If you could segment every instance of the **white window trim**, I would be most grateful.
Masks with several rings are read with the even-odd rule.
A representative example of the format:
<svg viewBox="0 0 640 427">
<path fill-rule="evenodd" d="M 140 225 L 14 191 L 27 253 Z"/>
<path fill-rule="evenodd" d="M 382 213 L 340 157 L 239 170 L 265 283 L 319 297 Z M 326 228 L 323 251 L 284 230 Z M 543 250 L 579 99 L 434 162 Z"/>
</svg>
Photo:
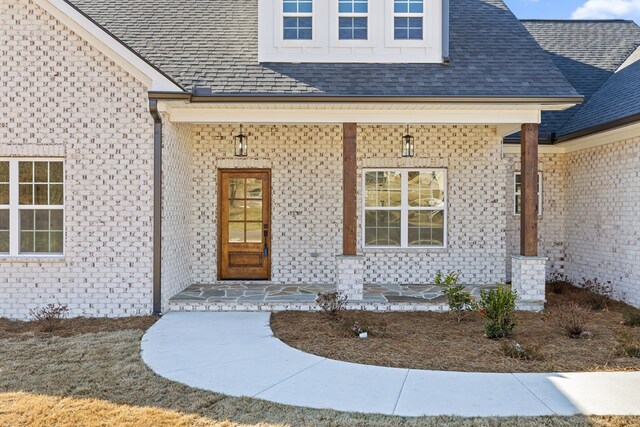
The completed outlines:
<svg viewBox="0 0 640 427">
<path fill-rule="evenodd" d="M 337 32 L 335 35 L 335 40 L 341 43 L 351 42 L 358 43 L 368 42 L 370 40 L 371 28 L 371 21 L 370 16 L 371 6 L 371 2 L 367 0 L 367 13 L 347 12 L 340 12 L 339 9 L 340 0 L 335 1 L 336 8 L 335 11 L 337 16 L 336 21 L 336 26 Z M 363 17 L 367 19 L 367 37 L 364 39 L 340 39 L 339 34 L 340 28 L 339 21 L 341 17 L 350 18 L 356 18 Z"/>
<path fill-rule="evenodd" d="M 63 171 L 65 171 L 65 162 L 63 158 L 49 157 L 18 157 L 4 158 L 0 157 L 0 161 L 9 161 L 9 187 L 10 201 L 9 205 L 0 205 L 0 209 L 9 209 L 10 253 L 0 254 L 0 259 L 7 258 L 57 258 L 64 257 L 66 250 L 66 212 L 65 205 L 19 205 L 19 162 L 63 162 Z M 62 253 L 20 253 L 19 248 L 19 212 L 26 209 L 33 210 L 44 210 L 55 209 L 63 211 L 63 249 Z M 66 180 L 63 174 L 63 197 L 66 198 Z"/>
<path fill-rule="evenodd" d="M 279 6 L 279 42 L 288 46 L 308 46 L 316 40 L 317 40 L 316 31 L 317 26 L 316 23 L 316 12 L 317 6 L 315 0 L 312 0 L 312 13 L 304 12 L 284 12 L 284 0 L 281 0 L 275 3 Z M 312 21 L 312 39 L 284 39 L 284 18 L 288 17 L 297 18 L 310 17 Z"/>
<path fill-rule="evenodd" d="M 400 250 L 407 251 L 419 250 L 423 251 L 448 249 L 448 168 L 366 168 L 362 170 L 361 184 L 362 216 L 361 222 L 362 238 L 362 246 L 363 250 L 386 250 L 395 251 Z M 398 210 L 398 207 L 366 207 L 366 172 L 400 172 L 401 176 L 401 206 L 399 207 L 401 212 L 401 246 L 374 246 L 366 245 L 366 210 Z M 408 207 L 408 173 L 413 171 L 426 172 L 443 172 L 444 176 L 445 199 L 444 208 L 428 207 Z M 408 214 L 410 210 L 433 211 L 443 211 L 444 215 L 443 234 L 443 246 L 408 246 Z"/>
<path fill-rule="evenodd" d="M 543 213 L 543 173 L 538 171 L 538 217 L 542 217 Z M 517 217 L 521 217 L 521 213 L 517 213 L 517 196 L 521 196 L 521 192 L 516 191 L 517 186 L 517 182 L 516 180 L 517 176 L 521 175 L 521 172 L 514 172 L 513 177 L 513 215 Z"/>
</svg>

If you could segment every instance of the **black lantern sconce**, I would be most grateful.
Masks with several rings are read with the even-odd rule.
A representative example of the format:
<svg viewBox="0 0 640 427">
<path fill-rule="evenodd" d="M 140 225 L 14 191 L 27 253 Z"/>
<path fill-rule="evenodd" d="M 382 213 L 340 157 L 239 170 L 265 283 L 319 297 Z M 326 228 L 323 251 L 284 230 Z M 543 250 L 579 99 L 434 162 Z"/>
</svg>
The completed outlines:
<svg viewBox="0 0 640 427">
<path fill-rule="evenodd" d="M 407 127 L 406 134 L 402 138 L 402 157 L 406 157 L 406 158 L 415 156 L 415 146 L 414 137 L 410 134 L 409 125 Z"/>
<path fill-rule="evenodd" d="M 248 153 L 248 138 L 242 131 L 243 127 L 241 123 L 240 128 L 240 133 L 234 137 L 234 153 L 236 157 L 247 157 Z"/>
</svg>

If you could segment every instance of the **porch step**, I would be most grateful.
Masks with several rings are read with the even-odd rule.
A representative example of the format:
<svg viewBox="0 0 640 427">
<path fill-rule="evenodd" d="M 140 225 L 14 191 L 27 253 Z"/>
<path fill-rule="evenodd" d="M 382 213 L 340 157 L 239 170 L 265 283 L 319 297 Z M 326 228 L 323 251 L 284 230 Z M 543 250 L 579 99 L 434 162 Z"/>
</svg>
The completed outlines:
<svg viewBox="0 0 640 427">
<path fill-rule="evenodd" d="M 335 284 L 282 284 L 266 282 L 220 282 L 222 283 L 192 285 L 172 298 L 168 310 L 181 312 L 190 311 L 283 311 L 287 310 L 306 311 L 316 311 L 321 310 L 315 301 L 317 294 L 336 291 Z M 385 311 L 444 311 L 448 309 L 445 298 L 439 287 L 432 285 L 409 284 L 405 285 L 395 284 L 369 284 L 364 286 L 364 299 L 347 302 L 346 308 L 352 310 Z M 468 290 L 474 295 L 479 295 L 480 287 L 469 287 Z"/>
</svg>

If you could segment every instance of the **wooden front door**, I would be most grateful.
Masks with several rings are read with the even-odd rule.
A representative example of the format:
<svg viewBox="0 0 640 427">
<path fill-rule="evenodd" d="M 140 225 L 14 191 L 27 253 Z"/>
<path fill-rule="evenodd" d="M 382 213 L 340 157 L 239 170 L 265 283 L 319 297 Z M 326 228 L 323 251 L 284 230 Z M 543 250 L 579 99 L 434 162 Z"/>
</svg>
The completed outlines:
<svg viewBox="0 0 640 427">
<path fill-rule="evenodd" d="M 219 215 L 219 253 L 218 262 L 219 279 L 224 280 L 270 280 L 270 257 L 271 253 L 270 236 L 270 170 L 220 170 L 219 175 L 219 199 L 218 203 Z"/>
</svg>

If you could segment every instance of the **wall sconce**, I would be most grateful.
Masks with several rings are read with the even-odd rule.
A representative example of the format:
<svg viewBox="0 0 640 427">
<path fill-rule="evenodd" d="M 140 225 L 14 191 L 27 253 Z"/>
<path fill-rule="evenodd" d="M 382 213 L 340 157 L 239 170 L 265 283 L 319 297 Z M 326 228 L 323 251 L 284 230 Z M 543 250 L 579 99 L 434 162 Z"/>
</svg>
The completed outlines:
<svg viewBox="0 0 640 427">
<path fill-rule="evenodd" d="M 234 137 L 234 153 L 236 157 L 247 157 L 248 153 L 248 139 L 246 135 L 244 135 L 242 130 L 243 128 L 242 124 L 240 124 L 240 133 Z"/>
<path fill-rule="evenodd" d="M 407 126 L 406 134 L 402 138 L 402 157 L 415 157 L 415 146 L 414 137 L 410 133 L 409 124 Z"/>
</svg>

